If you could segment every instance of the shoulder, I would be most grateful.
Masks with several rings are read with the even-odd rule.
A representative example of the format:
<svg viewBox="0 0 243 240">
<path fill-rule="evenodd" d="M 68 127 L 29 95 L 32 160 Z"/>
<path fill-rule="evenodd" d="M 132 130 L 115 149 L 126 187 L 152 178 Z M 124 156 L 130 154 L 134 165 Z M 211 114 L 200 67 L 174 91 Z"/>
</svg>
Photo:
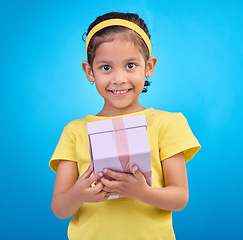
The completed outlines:
<svg viewBox="0 0 243 240">
<path fill-rule="evenodd" d="M 64 128 L 64 131 L 69 132 L 81 132 L 79 131 L 83 132 L 87 128 L 87 124 L 88 120 L 87 119 L 87 115 L 86 117 L 78 119 L 73 120 L 68 123 Z"/>
<path fill-rule="evenodd" d="M 159 118 L 168 119 L 174 118 L 179 116 L 180 117 L 184 115 L 180 112 L 170 112 L 161 110 L 153 109 L 152 113 L 157 117 Z"/>
<path fill-rule="evenodd" d="M 172 122 L 181 122 L 181 121 L 185 122 L 187 120 L 181 112 L 170 112 L 166 111 L 158 110 L 153 109 L 153 111 L 151 111 L 151 118 L 153 123 L 160 126 L 164 126 L 162 127 L 165 128 Z"/>
</svg>

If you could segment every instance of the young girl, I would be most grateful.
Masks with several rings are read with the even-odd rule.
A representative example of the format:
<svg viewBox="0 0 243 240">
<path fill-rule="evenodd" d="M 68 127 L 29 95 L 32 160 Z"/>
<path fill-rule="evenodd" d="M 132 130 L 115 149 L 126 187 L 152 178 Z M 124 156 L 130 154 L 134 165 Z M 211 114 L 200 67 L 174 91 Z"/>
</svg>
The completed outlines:
<svg viewBox="0 0 243 240">
<path fill-rule="evenodd" d="M 123 240 L 136 239 L 140 240 L 175 239 L 172 223 L 172 211 L 180 211 L 186 206 L 188 199 L 188 186 L 185 162 L 191 159 L 200 148 L 199 143 L 192 133 L 182 113 L 171 113 L 150 108 L 146 110 L 139 102 L 139 95 L 149 85 L 145 78 L 152 77 L 157 60 L 155 56 L 150 56 L 151 52 L 150 36 L 144 21 L 135 14 L 129 14 L 112 12 L 99 17 L 88 28 L 86 43 L 88 60 L 82 63 L 82 67 L 90 83 L 95 83 L 98 92 L 104 99 L 104 105 L 101 111 L 96 115 L 88 115 L 84 118 L 72 121 L 64 129 L 57 147 L 50 162 L 50 167 L 57 173 L 52 202 L 52 209 L 55 215 L 60 218 L 69 218 L 76 213 L 69 225 L 68 232 L 69 239 L 75 240 L 80 239 L 110 239 Z M 89 143 L 86 124 L 88 122 L 127 116 L 131 116 L 145 114 L 147 121 L 147 130 L 151 152 L 152 178 L 152 186 L 147 185 L 145 178 L 136 165 L 132 167 L 132 173 L 119 173 L 104 168 L 104 172 L 114 180 L 105 179 L 102 172 L 91 175 L 94 169 L 89 152 Z M 122 198 L 107 200 L 109 196 L 115 195 L 125 196 Z"/>
</svg>

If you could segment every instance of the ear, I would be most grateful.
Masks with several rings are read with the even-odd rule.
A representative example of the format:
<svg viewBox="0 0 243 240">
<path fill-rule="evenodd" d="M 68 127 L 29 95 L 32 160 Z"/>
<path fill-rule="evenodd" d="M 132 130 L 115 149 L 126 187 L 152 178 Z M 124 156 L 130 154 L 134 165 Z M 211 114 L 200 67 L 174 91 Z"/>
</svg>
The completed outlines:
<svg viewBox="0 0 243 240">
<path fill-rule="evenodd" d="M 82 64 L 82 68 L 85 73 L 87 78 L 89 82 L 94 82 L 95 80 L 91 65 L 86 61 L 83 61 Z"/>
<path fill-rule="evenodd" d="M 145 71 L 145 76 L 147 77 L 151 77 L 153 75 L 156 63 L 157 63 L 157 57 L 153 56 L 151 57 L 147 60 L 146 70 Z"/>
</svg>

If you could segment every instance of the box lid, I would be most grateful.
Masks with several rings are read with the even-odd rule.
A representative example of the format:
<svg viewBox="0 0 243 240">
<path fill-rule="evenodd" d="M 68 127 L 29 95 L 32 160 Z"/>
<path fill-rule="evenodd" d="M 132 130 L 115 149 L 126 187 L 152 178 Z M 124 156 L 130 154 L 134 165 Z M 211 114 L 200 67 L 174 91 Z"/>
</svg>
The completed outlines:
<svg viewBox="0 0 243 240">
<path fill-rule="evenodd" d="M 114 129 L 114 126 L 112 120 L 115 120 L 116 118 L 115 119 L 99 120 L 101 121 L 88 122 L 87 125 L 88 134 L 90 135 L 93 134 L 97 134 L 97 133 L 113 131 L 113 130 L 119 130 L 119 126 L 118 125 L 116 129 Z M 124 126 L 125 129 L 134 128 L 143 126 L 147 127 L 145 115 L 143 114 L 141 115 L 131 116 L 119 118 L 123 120 Z"/>
</svg>

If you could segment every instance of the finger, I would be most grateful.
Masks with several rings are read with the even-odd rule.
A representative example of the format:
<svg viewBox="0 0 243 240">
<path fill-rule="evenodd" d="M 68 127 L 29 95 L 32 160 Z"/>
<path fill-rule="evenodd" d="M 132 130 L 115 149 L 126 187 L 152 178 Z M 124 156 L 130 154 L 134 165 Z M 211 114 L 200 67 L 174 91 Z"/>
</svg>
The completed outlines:
<svg viewBox="0 0 243 240">
<path fill-rule="evenodd" d="M 107 197 L 106 192 L 102 190 L 98 193 L 93 195 L 93 200 L 91 201 L 95 202 L 98 201 Z"/>
<path fill-rule="evenodd" d="M 109 188 L 113 188 L 117 187 L 117 183 L 119 183 L 115 180 L 109 180 L 103 177 L 104 178 L 100 178 L 102 179 L 100 180 L 103 185 Z"/>
<path fill-rule="evenodd" d="M 106 192 L 102 190 L 99 194 L 95 195 L 98 196 L 100 198 L 106 198 L 107 197 L 107 193 Z"/>
<path fill-rule="evenodd" d="M 97 194 L 101 192 L 104 186 L 101 182 L 98 182 L 92 189 L 95 195 L 96 194 Z"/>
<path fill-rule="evenodd" d="M 103 192 L 104 191 L 108 193 L 114 192 L 115 190 L 116 189 L 106 187 L 105 185 L 103 188 Z"/>
<path fill-rule="evenodd" d="M 103 169 L 104 173 L 116 180 L 123 180 L 126 174 L 113 171 L 109 169 L 104 169 L 104 171 Z"/>
<path fill-rule="evenodd" d="M 103 173 L 102 172 L 98 172 L 100 173 L 97 173 L 90 177 L 86 179 L 85 178 L 85 183 L 87 187 L 90 186 L 90 185 L 103 177 Z"/>
<path fill-rule="evenodd" d="M 119 193 L 114 192 L 110 192 L 106 194 L 108 197 L 111 196 L 117 196 L 118 195 L 119 197 Z"/>
<path fill-rule="evenodd" d="M 132 168 L 132 172 L 135 178 L 139 180 L 142 179 L 144 179 L 145 178 L 143 174 L 141 173 L 136 165 L 135 164 Z"/>
<path fill-rule="evenodd" d="M 99 202 L 106 201 L 109 197 L 106 192 L 102 191 L 100 193 L 96 195 L 96 197 L 95 202 Z"/>
<path fill-rule="evenodd" d="M 94 169 L 93 162 L 90 162 L 90 164 L 88 168 L 80 178 L 82 180 L 89 178 L 92 173 Z"/>
<path fill-rule="evenodd" d="M 106 197 L 99 199 L 96 201 L 94 202 L 103 202 L 107 200 L 108 200 L 109 196 L 106 196 Z"/>
<path fill-rule="evenodd" d="M 105 201 L 108 197 L 106 192 L 102 190 L 102 191 L 95 195 L 93 195 L 93 200 L 92 198 L 91 202 L 96 202 Z"/>
</svg>

